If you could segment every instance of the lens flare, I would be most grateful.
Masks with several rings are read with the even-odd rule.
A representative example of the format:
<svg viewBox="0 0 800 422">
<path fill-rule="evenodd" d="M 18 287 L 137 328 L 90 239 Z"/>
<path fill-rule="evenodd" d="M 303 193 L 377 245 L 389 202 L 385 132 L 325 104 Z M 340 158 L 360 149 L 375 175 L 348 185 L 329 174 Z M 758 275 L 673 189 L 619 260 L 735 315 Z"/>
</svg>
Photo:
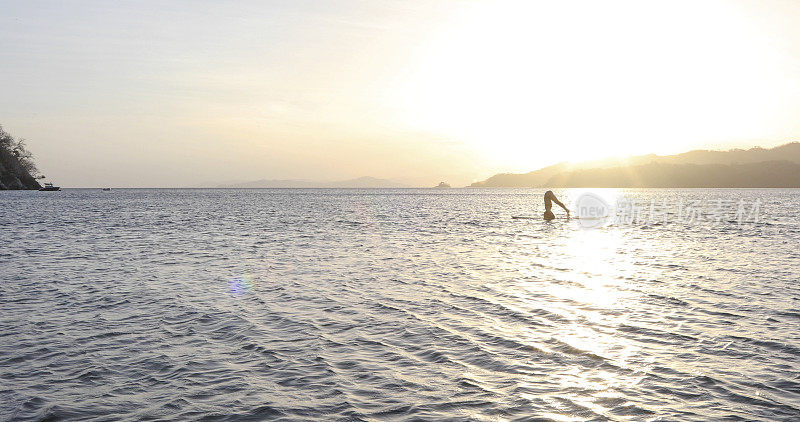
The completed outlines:
<svg viewBox="0 0 800 422">
<path fill-rule="evenodd" d="M 241 275 L 243 276 L 236 277 L 229 281 L 229 292 L 234 295 L 240 295 L 248 293 L 251 289 L 252 285 L 251 281 L 251 277 L 248 275 Z"/>
</svg>

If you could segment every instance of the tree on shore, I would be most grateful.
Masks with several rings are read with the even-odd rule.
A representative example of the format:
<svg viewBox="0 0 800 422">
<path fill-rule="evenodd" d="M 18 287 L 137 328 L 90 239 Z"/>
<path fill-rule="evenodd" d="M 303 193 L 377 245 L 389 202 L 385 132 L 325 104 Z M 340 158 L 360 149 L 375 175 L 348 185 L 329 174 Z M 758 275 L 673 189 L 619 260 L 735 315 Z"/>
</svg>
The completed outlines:
<svg viewBox="0 0 800 422">
<path fill-rule="evenodd" d="M 4 153 L 12 155 L 16 158 L 20 166 L 24 169 L 31 175 L 36 175 L 38 171 L 33 160 L 33 156 L 31 152 L 26 149 L 26 141 L 22 138 L 15 140 L 13 136 L 6 132 L 0 124 L 0 148 L 2 148 Z"/>
<path fill-rule="evenodd" d="M 35 180 L 38 172 L 31 152 L 27 150 L 26 144 L 24 139 L 16 139 L 8 133 L 0 125 L 0 189 L 35 189 L 40 186 Z"/>
</svg>

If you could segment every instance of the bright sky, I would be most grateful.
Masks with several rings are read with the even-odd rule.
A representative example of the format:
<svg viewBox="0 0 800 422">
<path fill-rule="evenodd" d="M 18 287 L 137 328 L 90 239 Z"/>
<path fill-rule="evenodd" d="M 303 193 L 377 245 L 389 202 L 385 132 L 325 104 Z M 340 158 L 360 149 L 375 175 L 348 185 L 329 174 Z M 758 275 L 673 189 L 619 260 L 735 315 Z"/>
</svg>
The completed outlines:
<svg viewBox="0 0 800 422">
<path fill-rule="evenodd" d="M 11 134 L 26 138 L 42 172 L 61 186 L 181 186 L 267 178 L 337 180 L 368 175 L 426 186 L 442 180 L 461 186 L 501 171 L 525 172 L 557 162 L 646 153 L 678 153 L 689 149 L 770 146 L 800 139 L 800 4 L 793 0 L 595 1 L 253 1 L 249 2 L 187 1 L 42 2 L 0 0 L 0 123 Z"/>
</svg>

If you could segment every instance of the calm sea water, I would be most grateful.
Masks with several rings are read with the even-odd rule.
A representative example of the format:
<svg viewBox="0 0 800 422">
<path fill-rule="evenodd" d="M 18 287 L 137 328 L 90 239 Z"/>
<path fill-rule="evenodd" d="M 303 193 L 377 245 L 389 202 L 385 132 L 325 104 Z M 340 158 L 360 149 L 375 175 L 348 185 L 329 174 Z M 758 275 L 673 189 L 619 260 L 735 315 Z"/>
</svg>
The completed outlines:
<svg viewBox="0 0 800 422">
<path fill-rule="evenodd" d="M 663 218 L 586 230 L 576 221 L 511 220 L 514 214 L 541 214 L 543 190 L 441 190 L 68 190 L 60 192 L 0 192 L 0 420 L 173 420 L 585 420 L 798 420 L 800 413 L 800 190 L 654 190 L 602 191 L 607 197 L 622 195 L 647 203 L 706 201 L 706 211 L 723 202 L 732 214 L 740 201 L 761 201 L 759 220 L 740 223 L 734 218 L 688 221 L 672 212 Z M 581 191 L 555 191 L 569 205 Z"/>
</svg>

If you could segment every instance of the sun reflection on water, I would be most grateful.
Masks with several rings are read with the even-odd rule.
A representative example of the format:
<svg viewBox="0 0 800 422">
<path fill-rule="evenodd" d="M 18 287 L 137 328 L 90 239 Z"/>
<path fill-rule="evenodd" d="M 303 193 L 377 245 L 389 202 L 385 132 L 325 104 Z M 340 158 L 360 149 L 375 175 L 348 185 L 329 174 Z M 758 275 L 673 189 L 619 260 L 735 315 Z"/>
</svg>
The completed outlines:
<svg viewBox="0 0 800 422">
<path fill-rule="evenodd" d="M 544 227 L 537 225 L 522 228 L 522 234 L 515 243 L 518 249 L 505 255 L 502 262 L 520 276 L 502 292 L 515 299 L 515 307 L 533 315 L 546 311 L 548 320 L 557 320 L 544 336 L 541 327 L 517 329 L 516 338 L 544 353 L 564 356 L 566 364 L 550 376 L 550 381 L 559 383 L 558 391 L 547 398 L 553 408 L 560 408 L 564 399 L 599 414 L 607 415 L 609 403 L 618 403 L 626 395 L 619 392 L 641 382 L 651 363 L 642 357 L 648 354 L 641 346 L 621 333 L 620 329 L 641 304 L 642 292 L 630 285 L 640 269 L 629 250 L 653 246 L 640 244 L 643 240 L 632 238 L 626 228 L 609 225 L 595 229 L 582 229 L 576 220 L 558 222 Z M 622 192 L 606 189 L 594 191 L 612 205 Z M 569 414 L 552 413 L 544 416 L 556 420 L 582 420 Z M 571 200 L 586 190 L 573 190 L 562 195 Z M 538 396 L 531 393 L 531 401 Z M 547 236 L 545 243 L 539 240 Z"/>
</svg>

